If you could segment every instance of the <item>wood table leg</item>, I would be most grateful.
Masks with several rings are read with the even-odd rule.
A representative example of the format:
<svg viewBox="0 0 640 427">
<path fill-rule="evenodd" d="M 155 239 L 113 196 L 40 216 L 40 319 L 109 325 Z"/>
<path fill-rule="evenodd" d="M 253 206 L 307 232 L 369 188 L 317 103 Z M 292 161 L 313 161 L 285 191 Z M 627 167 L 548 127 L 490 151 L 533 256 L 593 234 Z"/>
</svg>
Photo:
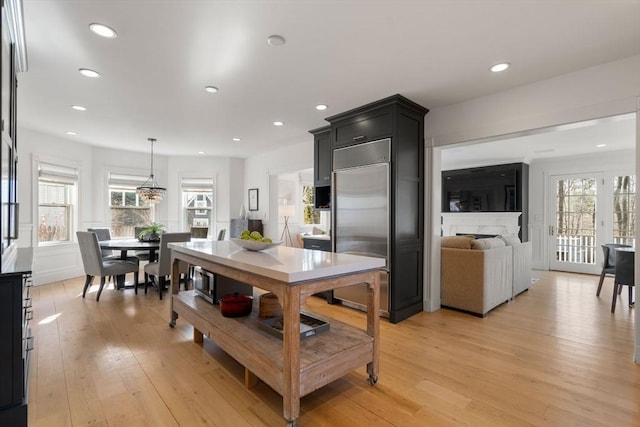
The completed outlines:
<svg viewBox="0 0 640 427">
<path fill-rule="evenodd" d="M 245 386 L 247 389 L 251 388 L 256 385 L 257 385 L 258 381 L 258 377 L 245 367 L 244 370 L 244 378 Z"/>
<path fill-rule="evenodd" d="M 367 334 L 373 338 L 373 349 L 372 362 L 367 365 L 367 371 L 369 375 L 369 382 L 373 385 L 377 382 L 378 378 L 379 364 L 379 296 L 380 272 L 376 271 L 372 273 L 372 278 L 367 287 L 368 291 L 367 296 L 367 304 L 368 308 L 367 313 Z"/>
<path fill-rule="evenodd" d="M 299 416 L 300 406 L 300 288 L 296 286 L 285 288 L 284 299 L 282 306 L 283 310 L 283 320 L 284 326 L 283 341 L 283 414 L 288 423 L 294 423 Z"/>
<path fill-rule="evenodd" d="M 174 283 L 178 281 L 171 281 L 170 292 L 171 299 L 170 310 L 170 321 L 169 326 L 173 328 L 176 325 L 176 321 L 179 315 L 173 310 L 173 296 L 179 292 L 179 286 L 175 286 Z M 172 256 L 172 277 L 180 277 L 174 275 L 179 274 L 179 260 Z M 146 295 L 147 280 L 149 279 L 145 272 L 145 293 Z M 195 335 L 194 331 L 194 341 L 197 342 Z"/>
<path fill-rule="evenodd" d="M 193 339 L 194 343 L 201 344 L 203 344 L 203 333 L 199 330 L 194 327 L 193 330 Z"/>
</svg>

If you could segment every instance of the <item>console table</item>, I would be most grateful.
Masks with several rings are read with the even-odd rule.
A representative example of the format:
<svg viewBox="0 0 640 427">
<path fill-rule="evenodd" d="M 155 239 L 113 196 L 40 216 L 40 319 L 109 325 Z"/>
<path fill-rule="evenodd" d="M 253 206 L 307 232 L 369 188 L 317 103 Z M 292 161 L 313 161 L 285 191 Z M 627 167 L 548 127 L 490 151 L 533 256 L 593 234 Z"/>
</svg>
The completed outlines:
<svg viewBox="0 0 640 427">
<path fill-rule="evenodd" d="M 229 241 L 197 242 L 172 243 L 172 276 L 179 277 L 179 261 L 184 261 L 201 267 L 214 273 L 229 277 L 273 293 L 278 296 L 283 310 L 284 333 L 282 341 L 259 328 L 256 308 L 248 318 L 224 318 L 217 307 L 196 296 L 193 291 L 179 291 L 179 284 L 172 279 L 171 320 L 170 326 L 174 326 L 179 315 L 194 327 L 194 341 L 201 343 L 204 335 L 245 367 L 247 386 L 251 375 L 255 375 L 271 387 L 283 397 L 283 414 L 288 426 L 294 426 L 300 411 L 300 398 L 366 364 L 371 385 L 377 382 L 379 359 L 379 269 L 385 265 L 383 259 L 280 246 L 267 251 L 257 252 L 245 251 Z M 312 294 L 359 283 L 367 283 L 368 297 L 367 326 L 364 330 L 313 314 L 312 315 L 330 323 L 330 330 L 305 339 L 300 340 L 300 313 L 306 299 Z"/>
</svg>

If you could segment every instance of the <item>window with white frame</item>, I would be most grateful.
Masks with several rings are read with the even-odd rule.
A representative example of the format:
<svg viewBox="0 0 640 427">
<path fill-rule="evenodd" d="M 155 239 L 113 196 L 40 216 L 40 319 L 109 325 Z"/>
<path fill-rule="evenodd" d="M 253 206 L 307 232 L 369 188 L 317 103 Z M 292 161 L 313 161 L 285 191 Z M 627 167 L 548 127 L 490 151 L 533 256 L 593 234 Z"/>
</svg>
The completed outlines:
<svg viewBox="0 0 640 427">
<path fill-rule="evenodd" d="M 71 242 L 73 234 L 73 220 L 77 197 L 78 170 L 74 168 L 42 162 L 38 162 L 38 246 L 44 246 Z"/>
<path fill-rule="evenodd" d="M 153 209 L 153 205 L 145 202 L 136 194 L 136 187 L 142 185 L 148 177 L 114 173 L 109 173 L 109 199 L 110 215 L 111 219 L 110 224 L 111 236 L 115 238 L 122 237 L 135 237 L 135 227 L 141 227 L 152 222 L 154 213 Z"/>
<path fill-rule="evenodd" d="M 213 179 L 209 178 L 183 178 L 181 181 L 184 229 L 190 230 L 193 228 L 206 228 L 209 235 L 213 224 L 214 192 Z"/>
<path fill-rule="evenodd" d="M 614 204 L 613 209 L 613 237 L 615 243 L 624 244 L 635 246 L 635 196 L 636 190 L 635 175 L 629 176 L 615 176 L 613 182 L 613 200 Z"/>
</svg>

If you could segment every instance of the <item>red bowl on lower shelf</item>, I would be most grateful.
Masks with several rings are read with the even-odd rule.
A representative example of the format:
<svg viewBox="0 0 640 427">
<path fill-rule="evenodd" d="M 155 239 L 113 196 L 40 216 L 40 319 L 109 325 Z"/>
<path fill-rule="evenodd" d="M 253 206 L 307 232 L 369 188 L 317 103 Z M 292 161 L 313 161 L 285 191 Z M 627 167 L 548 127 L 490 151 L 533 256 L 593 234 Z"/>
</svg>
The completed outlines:
<svg viewBox="0 0 640 427">
<path fill-rule="evenodd" d="M 253 299 L 251 296 L 243 295 L 236 293 L 223 296 L 219 301 L 221 313 L 224 317 L 240 317 L 249 315 L 252 311 Z"/>
</svg>

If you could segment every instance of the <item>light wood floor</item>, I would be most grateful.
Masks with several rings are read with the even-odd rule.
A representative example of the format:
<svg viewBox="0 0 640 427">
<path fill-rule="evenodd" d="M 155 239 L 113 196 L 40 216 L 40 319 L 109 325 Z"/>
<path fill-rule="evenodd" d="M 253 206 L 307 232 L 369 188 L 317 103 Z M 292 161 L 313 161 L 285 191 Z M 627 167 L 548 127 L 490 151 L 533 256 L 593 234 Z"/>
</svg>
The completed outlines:
<svg viewBox="0 0 640 427">
<path fill-rule="evenodd" d="M 640 366 L 633 363 L 633 324 L 636 309 L 628 307 L 626 288 L 615 314 L 610 313 L 612 282 L 608 278 L 600 298 L 595 297 L 597 276 L 548 273 L 528 291 L 483 319 L 448 310 L 419 314 L 397 325 L 381 321 L 381 357 L 379 383 L 374 387 L 368 385 L 364 367 L 301 399 L 300 426 L 533 426 L 640 426 Z M 98 304 L 95 300 L 95 289 L 84 300 L 81 296 L 82 278 L 33 288 L 35 318 L 32 323 L 36 341 L 31 368 L 29 398 L 29 419 L 31 427 L 82 426 L 284 426 L 281 397 L 262 383 L 248 390 L 243 387 L 243 368 L 206 339 L 204 348 L 191 342 L 192 328 L 179 318 L 177 328 L 169 329 L 169 299 L 159 300 L 154 290 L 147 294 L 105 289 Z M 314 296 L 308 303 L 312 308 L 351 324 L 365 325 L 364 315 L 352 309 L 328 305 Z"/>
</svg>

